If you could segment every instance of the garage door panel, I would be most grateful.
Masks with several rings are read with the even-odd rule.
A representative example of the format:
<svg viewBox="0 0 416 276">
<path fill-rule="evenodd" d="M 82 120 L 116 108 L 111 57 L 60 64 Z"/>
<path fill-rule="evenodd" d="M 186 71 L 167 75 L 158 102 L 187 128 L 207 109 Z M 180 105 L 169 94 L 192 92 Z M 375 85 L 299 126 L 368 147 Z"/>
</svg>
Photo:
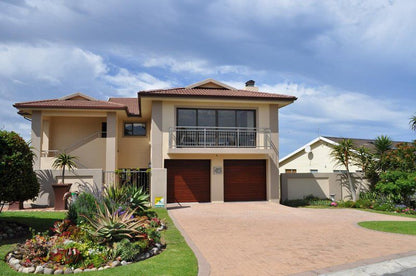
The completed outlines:
<svg viewBox="0 0 416 276">
<path fill-rule="evenodd" d="M 168 196 L 168 202 L 206 202 L 210 201 L 210 160 L 165 160 L 165 168 L 167 168 Z"/>
<path fill-rule="evenodd" d="M 243 201 L 266 200 L 266 160 L 224 160 L 224 201 Z"/>
</svg>

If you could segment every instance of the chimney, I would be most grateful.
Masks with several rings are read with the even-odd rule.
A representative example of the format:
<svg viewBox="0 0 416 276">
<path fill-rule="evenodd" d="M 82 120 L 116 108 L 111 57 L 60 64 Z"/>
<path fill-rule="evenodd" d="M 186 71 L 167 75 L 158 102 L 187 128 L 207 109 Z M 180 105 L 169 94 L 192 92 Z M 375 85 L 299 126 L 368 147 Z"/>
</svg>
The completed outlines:
<svg viewBox="0 0 416 276">
<path fill-rule="evenodd" d="M 245 90 L 254 91 L 258 91 L 258 87 L 255 86 L 255 82 L 254 80 L 250 80 L 246 82 L 245 85 Z"/>
</svg>

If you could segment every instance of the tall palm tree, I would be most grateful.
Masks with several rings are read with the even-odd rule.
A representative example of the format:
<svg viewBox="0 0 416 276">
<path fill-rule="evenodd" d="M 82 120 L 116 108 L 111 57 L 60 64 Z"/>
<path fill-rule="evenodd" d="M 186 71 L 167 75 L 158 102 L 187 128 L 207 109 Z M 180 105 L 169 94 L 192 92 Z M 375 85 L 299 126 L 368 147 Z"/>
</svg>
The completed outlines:
<svg viewBox="0 0 416 276">
<path fill-rule="evenodd" d="M 416 131 L 416 115 L 415 115 L 411 117 L 409 122 L 410 126 L 413 131 Z"/>
<path fill-rule="evenodd" d="M 352 199 L 355 203 L 357 199 L 357 193 L 350 174 L 349 167 L 353 159 L 353 143 L 351 139 L 343 139 L 342 141 L 337 144 L 339 145 L 334 145 L 332 151 L 331 150 L 331 155 L 334 161 L 339 165 L 343 165 L 346 169 L 346 173 L 352 198 Z"/>
<path fill-rule="evenodd" d="M 385 153 L 392 149 L 393 143 L 389 136 L 383 135 L 381 135 L 377 137 L 373 143 L 375 147 L 376 153 L 377 156 L 380 157 L 384 156 Z"/>
<path fill-rule="evenodd" d="M 78 167 L 77 166 L 76 162 L 74 161 L 77 160 L 77 157 L 69 155 L 70 154 L 64 153 L 60 153 L 56 158 L 52 165 L 54 169 L 62 169 L 62 184 L 64 184 L 65 172 L 65 167 L 68 167 L 68 170 L 72 170 Z"/>
<path fill-rule="evenodd" d="M 386 157 L 387 153 L 391 150 L 393 146 L 393 143 L 389 136 L 383 135 L 382 135 L 377 137 L 375 141 L 373 143 L 375 147 L 375 152 L 376 156 L 378 159 L 378 166 L 380 170 L 384 172 L 386 170 L 387 166 L 387 161 L 385 157 Z"/>
</svg>

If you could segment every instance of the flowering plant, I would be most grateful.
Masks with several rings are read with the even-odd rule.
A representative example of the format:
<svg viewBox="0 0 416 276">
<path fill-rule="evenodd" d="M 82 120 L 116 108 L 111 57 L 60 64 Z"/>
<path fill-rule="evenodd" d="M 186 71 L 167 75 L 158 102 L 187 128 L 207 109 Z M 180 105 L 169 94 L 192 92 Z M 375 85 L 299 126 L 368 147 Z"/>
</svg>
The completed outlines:
<svg viewBox="0 0 416 276">
<path fill-rule="evenodd" d="M 337 202 L 331 202 L 330 206 L 335 207 L 338 205 Z"/>
</svg>

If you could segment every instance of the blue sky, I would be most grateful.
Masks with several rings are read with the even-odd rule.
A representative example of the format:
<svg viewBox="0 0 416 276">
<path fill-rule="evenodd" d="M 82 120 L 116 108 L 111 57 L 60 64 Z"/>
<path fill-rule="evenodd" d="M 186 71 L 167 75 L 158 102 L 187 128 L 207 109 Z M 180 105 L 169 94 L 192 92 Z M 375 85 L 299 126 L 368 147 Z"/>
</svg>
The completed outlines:
<svg viewBox="0 0 416 276">
<path fill-rule="evenodd" d="M 169 1 L 29 1 L 8 0 L 0 2 L 0 128 L 16 131 L 26 138 L 30 138 L 30 123 L 17 115 L 11 104 L 18 102 L 54 98 L 77 92 L 81 92 L 105 101 L 110 96 L 135 96 L 137 91 L 158 88 L 180 87 L 208 78 L 214 78 L 241 89 L 247 80 L 254 79 L 262 91 L 298 96 L 295 103 L 280 110 L 280 153 L 281 157 L 320 135 L 360 138 L 374 138 L 379 135 L 387 135 L 396 140 L 412 141 L 416 135 L 409 127 L 409 118 L 416 113 L 416 1 L 410 0 L 324 1 L 320 0 L 302 1 L 287 0 Z"/>
</svg>

